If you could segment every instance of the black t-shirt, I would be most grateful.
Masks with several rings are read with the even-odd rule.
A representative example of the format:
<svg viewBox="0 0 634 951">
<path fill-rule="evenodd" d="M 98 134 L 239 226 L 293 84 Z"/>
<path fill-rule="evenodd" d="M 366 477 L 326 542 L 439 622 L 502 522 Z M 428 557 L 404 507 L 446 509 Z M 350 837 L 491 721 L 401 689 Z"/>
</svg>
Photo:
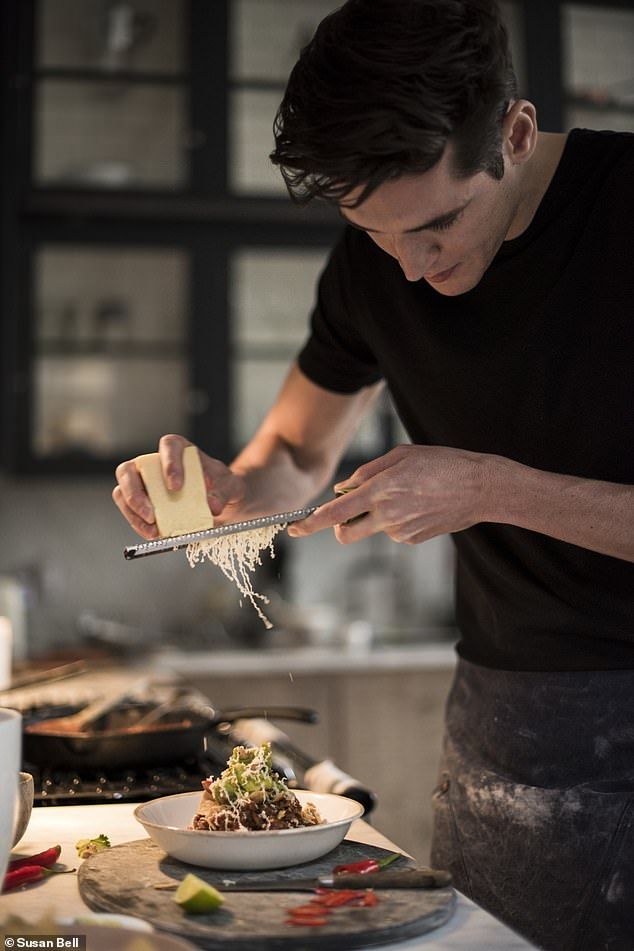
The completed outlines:
<svg viewBox="0 0 634 951">
<path fill-rule="evenodd" d="M 529 227 L 519 237 L 505 242 L 476 288 L 457 297 L 441 296 L 425 281 L 407 282 L 398 263 L 358 230 L 347 227 L 321 278 L 310 338 L 298 357 L 300 368 L 312 381 L 329 390 L 348 394 L 384 378 L 412 442 L 461 448 L 504 456 L 540 470 L 620 483 L 634 483 L 634 256 L 632 238 L 634 215 L 634 134 L 575 130 L 570 133 L 556 173 Z M 453 535 L 457 551 L 457 617 L 460 654 L 473 662 L 500 669 L 561 670 L 634 668 L 634 565 L 515 526 L 483 523 Z"/>
</svg>

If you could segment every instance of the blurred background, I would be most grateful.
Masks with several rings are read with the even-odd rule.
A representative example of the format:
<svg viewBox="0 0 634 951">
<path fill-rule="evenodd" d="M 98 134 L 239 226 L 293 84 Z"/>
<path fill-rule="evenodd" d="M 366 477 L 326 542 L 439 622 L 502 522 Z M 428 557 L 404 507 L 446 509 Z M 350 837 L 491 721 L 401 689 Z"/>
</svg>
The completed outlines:
<svg viewBox="0 0 634 951">
<path fill-rule="evenodd" d="M 320 19 L 336 6 L 329 0 L 5 0 L 2 6 L 2 153 L 0 470 L 0 613 L 13 622 L 15 659 L 158 657 L 165 666 L 183 671 L 222 704 L 271 695 L 294 701 L 299 690 L 321 710 L 327 727 L 315 744 L 366 776 L 387 761 L 394 742 L 394 721 L 381 731 L 390 710 L 402 737 L 426 716 L 431 750 L 437 748 L 443 699 L 453 663 L 452 552 L 446 537 L 410 549 L 379 537 L 351 547 L 338 546 L 328 532 L 299 542 L 280 537 L 275 562 L 266 559 L 255 586 L 270 597 L 271 633 L 209 564 L 192 570 L 181 554 L 126 563 L 121 550 L 136 539 L 110 501 L 116 463 L 155 448 L 161 433 L 185 433 L 212 455 L 228 461 L 259 424 L 306 332 L 315 284 L 341 223 L 327 207 L 294 208 L 269 160 L 273 120 L 289 71 Z M 522 94 L 536 103 L 541 127 L 548 132 L 581 127 L 634 130 L 634 2 L 565 3 L 554 0 L 503 2 Z M 387 397 L 360 429 L 340 474 L 406 440 Z M 355 765 L 353 748 L 364 725 L 372 724 L 372 759 Z M 266 651 L 285 651 L 283 662 L 252 660 Z"/>
</svg>

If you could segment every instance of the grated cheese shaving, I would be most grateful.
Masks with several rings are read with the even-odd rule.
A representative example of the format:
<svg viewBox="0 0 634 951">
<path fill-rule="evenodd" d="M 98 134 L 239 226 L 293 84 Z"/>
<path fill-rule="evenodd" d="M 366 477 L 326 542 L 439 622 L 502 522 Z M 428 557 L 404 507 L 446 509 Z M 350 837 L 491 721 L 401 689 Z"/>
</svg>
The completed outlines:
<svg viewBox="0 0 634 951">
<path fill-rule="evenodd" d="M 275 558 L 273 540 L 278 533 L 286 527 L 286 523 L 264 527 L 246 532 L 242 532 L 193 543 L 187 546 L 186 554 L 191 567 L 206 559 L 219 567 L 226 577 L 236 585 L 241 595 L 249 600 L 267 629 L 271 629 L 273 625 L 263 612 L 257 602 L 270 603 L 267 597 L 258 593 L 253 588 L 250 575 L 261 563 L 261 552 L 268 548 L 271 558 Z"/>
</svg>

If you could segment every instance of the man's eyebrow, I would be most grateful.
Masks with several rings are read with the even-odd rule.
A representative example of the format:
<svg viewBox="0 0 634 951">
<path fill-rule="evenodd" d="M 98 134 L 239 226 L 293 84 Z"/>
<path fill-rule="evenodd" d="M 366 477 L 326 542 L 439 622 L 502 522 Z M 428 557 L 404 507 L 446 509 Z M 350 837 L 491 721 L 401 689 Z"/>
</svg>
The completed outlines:
<svg viewBox="0 0 634 951">
<path fill-rule="evenodd" d="M 461 205 L 442 214 L 418 226 L 408 229 L 404 233 L 413 233 L 428 229 L 433 228 L 446 223 L 454 218 L 469 205 L 472 199 L 470 198 Z M 371 233 L 382 233 L 376 229 L 363 227 L 351 221 L 343 212 L 340 205 L 338 209 L 339 214 L 347 224 L 356 229 Z"/>
</svg>

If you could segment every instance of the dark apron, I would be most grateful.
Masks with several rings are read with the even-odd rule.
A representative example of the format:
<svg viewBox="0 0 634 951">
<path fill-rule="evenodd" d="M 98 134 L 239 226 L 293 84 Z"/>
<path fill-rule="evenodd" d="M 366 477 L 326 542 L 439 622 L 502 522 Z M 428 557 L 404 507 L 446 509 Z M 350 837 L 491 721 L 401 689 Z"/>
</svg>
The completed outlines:
<svg viewBox="0 0 634 951">
<path fill-rule="evenodd" d="M 520 672 L 491 670 L 460 660 L 448 700 L 445 745 L 438 786 L 433 795 L 434 821 L 432 864 L 451 871 L 457 888 L 536 945 L 549 951 L 634 951 L 634 671 L 568 672 Z"/>
</svg>

